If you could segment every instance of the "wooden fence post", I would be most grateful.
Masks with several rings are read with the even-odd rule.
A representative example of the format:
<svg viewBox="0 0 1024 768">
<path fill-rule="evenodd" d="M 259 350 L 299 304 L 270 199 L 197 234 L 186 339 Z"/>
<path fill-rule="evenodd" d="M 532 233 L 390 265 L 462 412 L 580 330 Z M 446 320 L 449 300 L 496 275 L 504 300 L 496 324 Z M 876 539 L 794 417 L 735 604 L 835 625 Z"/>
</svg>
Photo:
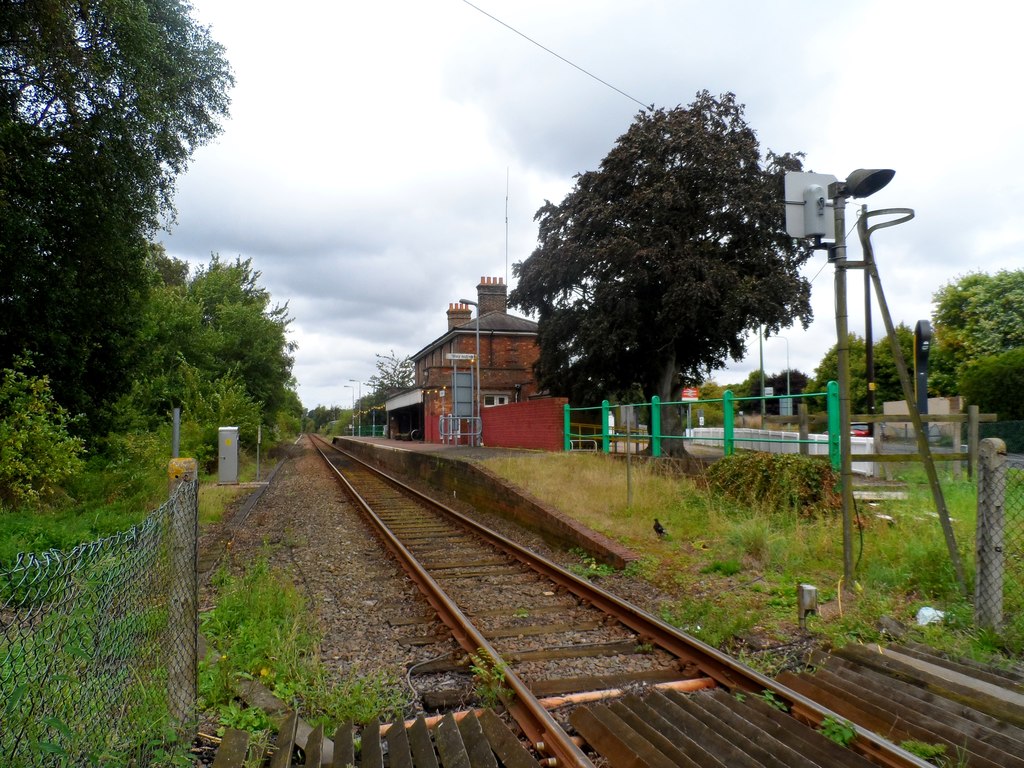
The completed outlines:
<svg viewBox="0 0 1024 768">
<path fill-rule="evenodd" d="M 197 460 L 189 458 L 175 458 L 168 465 L 169 492 L 172 498 L 182 485 L 189 486 L 179 490 L 178 503 L 170 505 L 169 528 L 171 579 L 168 612 L 168 644 L 166 657 L 168 666 L 168 702 L 170 715 L 176 726 L 182 730 L 196 727 L 196 718 L 198 647 L 198 578 L 197 571 L 198 507 Z"/>
<path fill-rule="evenodd" d="M 1004 543 L 1005 531 L 1006 449 L 1005 443 L 997 438 L 986 438 L 980 442 L 978 454 L 978 486 L 976 551 L 975 623 L 982 629 L 1000 630 L 1003 620 L 1003 593 L 1005 564 Z"/>
</svg>

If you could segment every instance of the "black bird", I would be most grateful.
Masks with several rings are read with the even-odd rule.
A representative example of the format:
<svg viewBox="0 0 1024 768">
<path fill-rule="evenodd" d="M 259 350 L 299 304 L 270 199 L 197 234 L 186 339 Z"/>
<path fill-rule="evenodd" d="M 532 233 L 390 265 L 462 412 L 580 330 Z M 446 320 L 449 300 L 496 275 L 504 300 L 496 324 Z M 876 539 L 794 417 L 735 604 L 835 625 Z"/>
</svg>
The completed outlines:
<svg viewBox="0 0 1024 768">
<path fill-rule="evenodd" d="M 655 532 L 660 538 L 664 538 L 667 534 L 666 529 L 662 525 L 657 518 L 655 518 L 653 528 Z"/>
</svg>

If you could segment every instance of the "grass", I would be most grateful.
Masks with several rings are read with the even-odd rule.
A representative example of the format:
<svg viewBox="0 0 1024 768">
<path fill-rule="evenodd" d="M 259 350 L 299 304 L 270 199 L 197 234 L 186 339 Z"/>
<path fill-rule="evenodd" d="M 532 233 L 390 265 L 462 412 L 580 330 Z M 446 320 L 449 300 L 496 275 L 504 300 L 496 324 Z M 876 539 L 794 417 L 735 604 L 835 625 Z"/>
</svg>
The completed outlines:
<svg viewBox="0 0 1024 768">
<path fill-rule="evenodd" d="M 800 502 L 794 489 L 808 484 L 806 471 L 799 468 L 793 486 L 767 503 L 739 501 L 699 480 L 666 476 L 641 461 L 631 466 L 632 504 L 627 504 L 626 465 L 613 457 L 599 454 L 567 453 L 542 457 L 505 457 L 482 462 L 490 470 L 588 526 L 630 547 L 641 559 L 628 570 L 672 595 L 660 608 L 662 617 L 705 641 L 742 656 L 752 647 L 783 646 L 800 635 L 796 610 L 796 584 L 809 583 L 818 586 L 819 614 L 808 616 L 808 630 L 823 647 L 882 640 L 877 621 L 885 615 L 907 624 L 913 638 L 952 652 L 983 658 L 997 650 L 1017 650 L 1013 643 L 973 630 L 970 606 L 960 597 L 945 541 L 921 468 L 909 468 L 905 477 L 910 498 L 871 505 L 858 501 L 853 554 L 856 563 L 854 584 L 843 584 L 842 522 L 828 493 L 809 506 Z M 944 476 L 943 486 L 965 570 L 972 574 L 976 497 L 973 482 Z M 948 611 L 946 623 L 917 629 L 913 615 L 924 604 Z M 760 652 L 748 662 L 771 674 L 787 659 Z M 658 518 L 668 532 L 662 539 L 653 532 L 653 518 Z M 1024 627 L 1010 627 L 1009 636 L 1024 636 Z M 875 515 L 883 512 L 893 518 L 892 524 Z M 760 465 L 753 470 L 763 477 L 767 471 Z"/>
<path fill-rule="evenodd" d="M 329 733 L 346 720 L 370 723 L 378 718 L 389 720 L 400 716 L 409 701 L 398 680 L 381 674 L 349 674 L 339 681 L 330 679 L 317 654 L 320 638 L 305 598 L 283 573 L 271 569 L 265 557 L 250 563 L 236 576 L 223 567 L 216 580 L 218 594 L 215 608 L 201 616 L 202 629 L 209 642 L 223 655 L 215 663 L 203 662 L 200 669 L 201 706 L 215 715 L 222 725 L 246 729 L 259 734 L 269 728 L 269 722 L 261 710 L 242 707 L 235 697 L 235 685 L 243 679 L 258 679 L 280 698 L 297 707 L 313 725 L 322 724 Z"/>
</svg>

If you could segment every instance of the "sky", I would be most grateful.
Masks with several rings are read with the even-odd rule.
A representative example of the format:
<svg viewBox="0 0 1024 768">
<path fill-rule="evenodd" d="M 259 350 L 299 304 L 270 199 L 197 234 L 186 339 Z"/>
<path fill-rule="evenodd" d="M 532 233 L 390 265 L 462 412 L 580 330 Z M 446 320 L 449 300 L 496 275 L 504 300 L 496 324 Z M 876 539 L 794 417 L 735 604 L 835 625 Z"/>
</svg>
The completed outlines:
<svg viewBox="0 0 1024 768">
<path fill-rule="evenodd" d="M 698 92 L 735 93 L 764 150 L 805 153 L 804 169 L 843 178 L 856 168 L 892 168 L 897 174 L 886 188 L 847 207 L 848 231 L 860 209 L 913 208 L 915 219 L 871 236 L 881 281 L 894 322 L 912 326 L 931 317 L 935 291 L 969 273 L 1024 268 L 1024 110 L 1020 102 L 1018 40 L 1024 5 L 1004 2 L 887 2 L 620 0 L 306 0 L 193 0 L 193 15 L 224 47 L 235 76 L 231 113 L 219 138 L 196 152 L 176 191 L 177 218 L 160 239 L 170 255 L 200 266 L 211 256 L 251 258 L 274 302 L 288 305 L 298 393 L 305 407 L 349 405 L 376 372 L 377 355 L 411 355 L 445 332 L 448 303 L 474 296 L 481 276 L 503 277 L 514 288 L 513 265 L 527 258 L 537 245 L 535 214 L 547 199 L 558 204 L 572 188 L 575 174 L 596 169 L 645 104 L 668 108 L 691 103 Z M 738 383 L 760 367 L 760 346 L 768 375 L 790 368 L 810 375 L 836 339 L 834 270 L 819 250 L 803 270 L 811 283 L 814 321 L 763 341 L 749 336 L 747 356 L 708 376 L 720 383 Z M 849 329 L 864 334 L 863 273 L 851 270 L 848 277 Z M 849 257 L 860 258 L 856 233 L 851 232 Z M 874 338 L 884 332 L 880 314 L 874 310 Z"/>
</svg>

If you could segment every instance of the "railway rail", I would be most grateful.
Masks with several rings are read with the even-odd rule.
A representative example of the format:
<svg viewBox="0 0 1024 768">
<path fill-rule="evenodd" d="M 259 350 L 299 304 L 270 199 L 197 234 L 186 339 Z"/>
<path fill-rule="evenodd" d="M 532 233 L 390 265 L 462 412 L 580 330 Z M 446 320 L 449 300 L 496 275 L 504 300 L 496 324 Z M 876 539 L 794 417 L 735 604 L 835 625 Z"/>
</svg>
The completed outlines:
<svg viewBox="0 0 1024 768">
<path fill-rule="evenodd" d="M 610 593 L 368 465 L 335 446 L 316 439 L 314 445 L 391 552 L 396 557 L 482 676 L 495 684 L 506 707 L 532 743 L 562 766 L 592 767 L 596 760 L 612 765 L 833 765 L 928 766 L 923 760 L 866 727 L 858 725 L 806 694 L 765 676 Z M 577 692 L 616 687 L 624 694 L 609 704 L 558 709 L 560 720 L 551 711 Z M 851 730 L 845 750 L 816 732 L 829 723 L 843 723 Z M 673 689 L 710 689 L 710 695 L 690 696 Z"/>
</svg>

